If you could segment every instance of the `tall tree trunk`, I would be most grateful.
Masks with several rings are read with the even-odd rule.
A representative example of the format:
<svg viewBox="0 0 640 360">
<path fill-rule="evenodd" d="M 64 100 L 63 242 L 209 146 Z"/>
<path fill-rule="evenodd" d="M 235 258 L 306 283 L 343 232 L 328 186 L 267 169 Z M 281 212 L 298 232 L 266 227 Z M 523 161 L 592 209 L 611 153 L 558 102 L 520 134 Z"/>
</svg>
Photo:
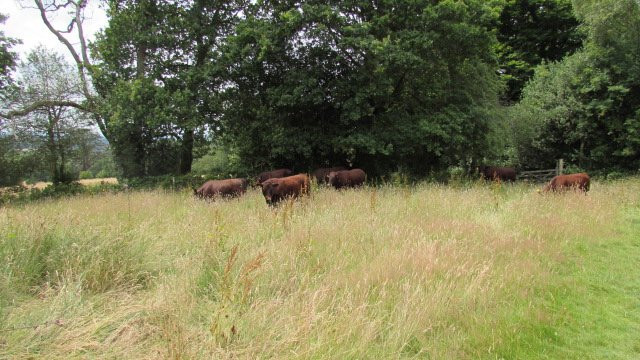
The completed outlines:
<svg viewBox="0 0 640 360">
<path fill-rule="evenodd" d="M 585 158 L 584 153 L 585 142 L 584 138 L 580 140 L 579 157 L 579 162 L 578 166 L 582 169 L 584 169 L 585 162 Z"/>
<path fill-rule="evenodd" d="M 58 174 L 59 182 L 67 183 L 71 180 L 67 175 L 65 169 L 65 154 L 64 145 L 61 138 L 60 130 L 58 127 L 57 132 L 57 151 L 58 149 L 57 157 L 59 160 L 59 167 Z"/>
<path fill-rule="evenodd" d="M 181 148 L 180 161 L 180 166 L 179 170 L 180 174 L 188 174 L 191 170 L 193 159 L 194 132 L 194 129 L 190 128 L 187 128 L 184 132 L 182 140 Z"/>
<path fill-rule="evenodd" d="M 122 131 L 121 135 L 114 137 L 112 143 L 114 155 L 117 163 L 120 167 L 124 178 L 129 178 L 141 177 L 146 174 L 145 162 L 146 162 L 145 148 L 146 148 L 140 125 L 134 125 L 127 131 Z"/>
<path fill-rule="evenodd" d="M 57 149 L 55 139 L 55 134 L 54 130 L 52 126 L 48 126 L 47 129 L 47 145 L 46 145 L 48 153 L 47 155 L 50 174 L 52 182 L 55 184 L 60 182 L 58 172 L 57 153 Z"/>
</svg>

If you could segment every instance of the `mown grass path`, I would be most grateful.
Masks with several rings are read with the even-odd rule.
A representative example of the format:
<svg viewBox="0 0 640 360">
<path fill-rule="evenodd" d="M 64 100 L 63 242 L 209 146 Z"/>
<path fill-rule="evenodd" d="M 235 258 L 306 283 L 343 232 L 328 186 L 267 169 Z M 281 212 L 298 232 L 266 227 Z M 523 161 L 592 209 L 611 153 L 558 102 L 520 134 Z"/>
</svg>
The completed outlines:
<svg viewBox="0 0 640 360">
<path fill-rule="evenodd" d="M 544 309 L 540 318 L 525 327 L 525 331 L 513 335 L 495 355 L 486 358 L 511 359 L 640 359 L 640 203 L 633 199 L 620 199 L 620 207 L 616 209 L 614 222 L 609 233 L 586 241 L 579 237 L 567 242 L 563 251 L 567 258 L 557 265 L 556 281 L 548 285 L 539 296 L 544 299 L 539 309 Z"/>
<path fill-rule="evenodd" d="M 558 299 L 554 305 L 559 313 L 565 313 L 564 322 L 557 327 L 557 343 L 550 347 L 549 358 L 581 359 L 640 359 L 640 205 L 626 207 L 619 214 L 619 225 L 613 238 L 603 239 L 589 246 L 577 244 L 575 250 L 579 255 L 571 271 L 567 275 L 572 281 L 565 286 L 566 295 Z"/>
</svg>

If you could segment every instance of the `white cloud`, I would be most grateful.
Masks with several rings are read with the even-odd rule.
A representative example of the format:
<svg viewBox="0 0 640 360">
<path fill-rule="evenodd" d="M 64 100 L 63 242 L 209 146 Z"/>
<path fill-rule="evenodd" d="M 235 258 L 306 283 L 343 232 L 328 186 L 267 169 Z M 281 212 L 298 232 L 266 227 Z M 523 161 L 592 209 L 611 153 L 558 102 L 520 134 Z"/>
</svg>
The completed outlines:
<svg viewBox="0 0 640 360">
<path fill-rule="evenodd" d="M 39 45 L 43 45 L 60 53 L 71 59 L 67 49 L 47 28 L 43 22 L 38 11 L 32 1 L 0 0 L 4 4 L 0 12 L 9 17 L 1 28 L 7 36 L 20 39 L 23 43 L 12 48 L 19 54 L 21 59 L 25 59 L 27 53 Z M 98 0 L 90 0 L 85 11 L 85 19 L 83 26 L 86 38 L 90 40 L 94 39 L 94 34 L 100 29 L 104 28 L 107 24 L 107 18 L 104 9 L 100 7 Z M 55 27 L 61 29 L 65 29 L 70 19 L 66 14 L 57 14 L 56 18 L 50 17 L 50 20 Z M 66 35 L 74 46 L 78 45 L 77 31 L 75 28 L 73 33 Z"/>
</svg>

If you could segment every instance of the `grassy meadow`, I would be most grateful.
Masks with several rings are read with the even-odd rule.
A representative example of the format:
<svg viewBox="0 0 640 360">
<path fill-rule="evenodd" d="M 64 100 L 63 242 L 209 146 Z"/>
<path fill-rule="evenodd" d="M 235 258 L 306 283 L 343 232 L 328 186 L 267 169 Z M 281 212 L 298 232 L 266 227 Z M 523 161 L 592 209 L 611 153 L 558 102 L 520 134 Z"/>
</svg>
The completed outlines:
<svg viewBox="0 0 640 360">
<path fill-rule="evenodd" d="M 193 199 L 190 192 L 147 191 L 75 197 L 0 208 L 0 358 L 87 358 L 174 359 L 287 358 L 339 359 L 624 359 L 640 357 L 640 178 L 593 183 L 589 194 L 540 195 L 532 185 L 467 184 L 453 185 L 422 184 L 414 187 L 390 186 L 343 191 L 317 188 L 312 197 L 270 209 L 257 189 L 251 190 L 242 198 L 209 203 Z"/>
</svg>

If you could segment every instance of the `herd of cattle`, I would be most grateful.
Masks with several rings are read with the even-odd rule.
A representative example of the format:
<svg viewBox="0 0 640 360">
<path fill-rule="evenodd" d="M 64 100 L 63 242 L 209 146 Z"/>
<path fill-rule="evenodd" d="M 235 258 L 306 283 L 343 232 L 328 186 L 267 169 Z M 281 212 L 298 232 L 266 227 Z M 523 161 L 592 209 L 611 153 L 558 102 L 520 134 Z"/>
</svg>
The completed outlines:
<svg viewBox="0 0 640 360">
<path fill-rule="evenodd" d="M 310 176 L 306 174 L 298 174 L 294 175 L 291 169 L 281 169 L 264 172 L 258 175 L 256 179 L 256 186 L 260 186 L 267 204 L 274 205 L 287 198 L 296 198 L 300 196 L 309 194 L 312 177 L 319 184 L 325 183 L 337 189 L 362 186 L 366 180 L 366 173 L 361 169 L 348 169 L 344 167 L 334 167 L 330 168 L 321 168 L 314 171 Z M 245 193 L 249 185 L 249 181 L 245 178 L 235 178 L 222 180 L 210 180 L 206 182 L 199 188 L 194 190 L 194 195 L 201 198 L 230 197 L 240 196 Z M 590 179 L 586 173 L 576 173 L 578 174 L 560 175 L 556 176 L 541 190 L 545 192 L 552 191 L 562 191 L 570 189 L 576 189 L 586 193 L 589 189 Z M 516 176 L 515 168 L 488 166 L 481 166 L 477 169 L 485 179 L 493 181 L 516 181 Z"/>
</svg>

